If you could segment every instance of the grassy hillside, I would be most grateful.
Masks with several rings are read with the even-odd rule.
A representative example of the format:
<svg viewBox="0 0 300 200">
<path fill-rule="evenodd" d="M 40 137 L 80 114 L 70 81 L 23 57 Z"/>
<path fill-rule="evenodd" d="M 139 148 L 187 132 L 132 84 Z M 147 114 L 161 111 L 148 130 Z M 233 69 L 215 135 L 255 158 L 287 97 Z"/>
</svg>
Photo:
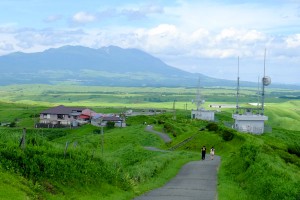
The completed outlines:
<svg viewBox="0 0 300 200">
<path fill-rule="evenodd" d="M 174 175 L 182 164 L 190 160 L 196 159 L 197 154 L 185 152 L 154 152 L 143 149 L 144 146 L 163 146 L 162 142 L 154 135 L 145 132 L 143 125 L 137 125 L 126 128 L 125 133 L 123 129 L 117 129 L 105 130 L 103 152 L 101 144 L 102 135 L 98 134 L 98 129 L 91 126 L 85 126 L 79 129 L 71 130 L 45 130 L 28 129 L 26 140 L 27 142 L 25 151 L 19 145 L 19 140 L 22 134 L 22 130 L 17 128 L 4 128 L 0 129 L 0 149 L 2 172 L 5 176 L 11 176 L 14 180 L 18 180 L 18 176 L 23 177 L 24 181 L 16 181 L 19 186 L 10 190 L 12 183 L 8 183 L 5 179 L 0 182 L 1 188 L 7 188 L 10 194 L 15 194 L 16 198 L 19 196 L 33 199 L 129 199 L 143 191 L 161 184 Z M 3 195 L 3 199 L 11 199 Z M 65 145 L 68 144 L 67 151 Z"/>
<path fill-rule="evenodd" d="M 210 126 L 207 122 L 187 119 L 185 113 L 179 114 L 174 122 L 171 114 L 159 115 L 150 117 L 144 116 L 133 117 L 128 119 L 129 126 L 126 130 L 117 128 L 113 129 L 105 129 L 103 152 L 102 148 L 102 136 L 97 128 L 90 126 L 85 126 L 78 129 L 43 129 L 39 130 L 33 129 L 27 129 L 27 145 L 24 151 L 19 145 L 19 140 L 22 134 L 22 130 L 18 128 L 2 128 L 0 135 L 1 171 L 4 177 L 12 177 L 18 186 L 10 189 L 11 184 L 4 180 L 0 182 L 1 188 L 7 188 L 10 193 L 24 198 L 35 199 L 130 199 L 139 194 L 150 189 L 161 185 L 175 174 L 181 165 L 189 160 L 200 159 L 200 146 L 215 146 L 217 154 L 222 156 L 222 163 L 219 173 L 219 199 L 299 199 L 300 176 L 298 172 L 300 167 L 299 150 L 300 133 L 296 131 L 289 131 L 281 129 L 275 129 L 270 133 L 259 136 L 238 133 L 221 125 Z M 173 140 L 170 144 L 165 145 L 156 135 L 145 132 L 142 122 L 153 123 L 157 130 L 165 130 Z M 191 136 L 196 138 L 173 152 L 156 152 L 145 150 L 143 146 L 154 146 L 166 149 Z M 198 130 L 203 127 L 207 128 L 202 131 Z M 69 145 L 65 152 L 66 144 Z"/>
<path fill-rule="evenodd" d="M 49 87 L 52 91 L 45 92 L 45 87 L 40 85 L 41 91 L 28 87 L 11 86 L 1 91 L 0 116 L 0 122 L 12 127 L 0 127 L 0 199 L 58 199 L 130 199 L 140 194 L 163 184 L 176 174 L 181 165 L 191 160 L 200 159 L 200 149 L 203 145 L 215 147 L 216 153 L 222 157 L 222 163 L 219 170 L 218 192 L 220 200 L 249 199 L 300 199 L 299 193 L 300 189 L 300 155 L 299 100 L 291 100 L 287 98 L 277 98 L 282 95 L 298 94 L 294 91 L 278 91 L 268 100 L 265 110 L 269 119 L 267 123 L 273 127 L 272 132 L 258 136 L 239 133 L 223 126 L 223 122 L 232 121 L 231 115 L 232 109 L 223 109 L 216 114 L 220 124 L 211 124 L 207 122 L 196 120 L 190 120 L 190 111 L 183 110 L 185 101 L 176 101 L 177 115 L 174 121 L 172 113 L 152 116 L 141 116 L 131 117 L 127 119 L 128 128 L 104 129 L 104 138 L 98 128 L 89 125 L 74 129 L 33 129 L 33 123 L 38 120 L 38 113 L 52 105 L 63 104 L 67 105 L 88 106 L 100 112 L 120 112 L 130 107 L 171 108 L 175 97 L 185 99 L 192 97 L 194 89 L 176 88 L 147 88 L 143 94 L 143 88 L 129 88 L 130 92 L 119 93 L 121 88 L 107 88 L 107 102 L 111 98 L 119 97 L 118 103 L 107 104 L 101 99 L 97 102 L 98 96 L 91 95 L 94 88 L 84 88 L 86 92 L 78 91 L 78 98 L 74 97 L 77 91 L 69 86 L 63 87 Z M 216 98 L 221 89 L 203 92 L 215 102 L 224 103 L 235 103 L 228 101 L 217 101 L 233 95 L 235 90 L 226 89 Z M 166 144 L 156 135 L 146 132 L 144 122 L 154 125 L 155 130 L 166 132 L 172 139 L 171 143 Z M 175 151 L 147 151 L 144 146 L 152 146 L 167 150 L 171 147 L 192 136 L 192 140 Z M 22 149 L 19 145 L 23 127 L 27 127 L 26 148 Z M 150 102 L 147 96 L 155 97 L 160 93 L 159 99 L 168 98 L 161 102 Z M 244 93 L 245 97 L 252 94 L 250 90 Z M 137 103 L 131 104 L 126 104 L 126 99 Z M 118 104 L 120 107 L 111 107 Z M 141 99 L 141 104 L 136 100 Z"/>
<path fill-rule="evenodd" d="M 268 104 L 266 108 L 266 115 L 270 118 L 269 123 L 272 127 L 276 127 L 285 129 L 290 130 L 300 130 L 299 122 L 300 116 L 300 101 L 289 101 L 280 104 L 272 103 Z"/>
</svg>

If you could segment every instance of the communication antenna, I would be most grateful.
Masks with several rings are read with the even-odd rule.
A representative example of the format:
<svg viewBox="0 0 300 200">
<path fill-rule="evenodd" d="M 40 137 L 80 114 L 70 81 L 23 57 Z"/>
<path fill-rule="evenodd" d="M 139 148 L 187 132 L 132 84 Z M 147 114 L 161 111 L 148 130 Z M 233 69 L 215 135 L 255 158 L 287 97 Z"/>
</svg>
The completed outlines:
<svg viewBox="0 0 300 200">
<path fill-rule="evenodd" d="M 260 86 L 259 88 L 260 84 L 260 78 L 258 75 L 258 79 L 257 92 L 257 99 L 258 97 L 257 102 L 257 108 L 259 111 L 260 94 Z"/>
<path fill-rule="evenodd" d="M 201 110 L 201 104 L 205 103 L 203 102 L 205 101 L 201 99 L 200 84 L 200 78 L 199 76 L 198 83 L 197 94 L 195 102 L 196 102 L 197 110 Z"/>
<path fill-rule="evenodd" d="M 265 48 L 264 59 L 264 75 L 262 79 L 262 106 L 261 104 L 262 115 L 264 115 L 264 109 L 265 93 L 265 86 L 267 86 L 271 84 L 271 78 L 267 76 L 265 76 L 265 72 L 266 56 L 266 50 Z"/>
<path fill-rule="evenodd" d="M 239 78 L 240 80 L 239 73 L 239 56 L 238 58 L 238 67 L 237 82 L 237 88 L 236 103 L 236 115 L 238 113 L 239 105 L 239 91 L 240 87 Z"/>
</svg>

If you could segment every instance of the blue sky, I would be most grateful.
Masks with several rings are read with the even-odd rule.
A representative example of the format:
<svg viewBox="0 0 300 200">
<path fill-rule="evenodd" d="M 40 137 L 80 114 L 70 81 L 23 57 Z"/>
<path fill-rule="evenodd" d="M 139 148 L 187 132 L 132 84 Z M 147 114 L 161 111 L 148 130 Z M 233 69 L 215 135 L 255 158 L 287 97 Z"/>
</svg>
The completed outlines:
<svg viewBox="0 0 300 200">
<path fill-rule="evenodd" d="M 148 1 L 126 0 L 112 0 L 108 1 L 80 0 L 0 0 L 0 56 L 16 51 L 29 52 L 37 52 L 66 45 L 80 45 L 95 48 L 112 45 L 116 45 L 125 48 L 138 48 L 151 54 L 171 65 L 190 72 L 197 72 L 217 78 L 232 79 L 236 78 L 237 57 L 240 56 L 240 74 L 241 80 L 256 81 L 258 76 L 262 77 L 263 67 L 263 59 L 264 49 L 267 48 L 266 73 L 271 77 L 273 82 L 290 83 L 300 83 L 300 21 L 300 0 L 267 0 L 263 1 L 211 0 L 154 0 Z"/>
</svg>

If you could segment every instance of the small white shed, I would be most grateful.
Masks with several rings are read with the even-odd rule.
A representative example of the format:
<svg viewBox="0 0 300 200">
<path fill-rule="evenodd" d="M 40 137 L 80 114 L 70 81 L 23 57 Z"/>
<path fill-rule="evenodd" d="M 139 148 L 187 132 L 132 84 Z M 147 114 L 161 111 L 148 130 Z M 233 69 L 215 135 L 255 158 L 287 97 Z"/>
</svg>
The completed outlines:
<svg viewBox="0 0 300 200">
<path fill-rule="evenodd" d="M 198 109 L 200 110 L 192 110 L 191 113 L 191 118 L 194 119 L 199 119 L 209 121 L 214 121 L 214 113 L 215 115 L 214 111 L 202 109 Z"/>
<path fill-rule="evenodd" d="M 268 117 L 264 115 L 259 114 L 247 113 L 247 112 L 243 114 L 233 114 L 232 116 L 235 121 L 234 123 L 234 127 L 232 127 L 238 131 L 243 132 L 256 134 L 260 134 L 264 133 L 264 122 L 268 120 Z"/>
</svg>

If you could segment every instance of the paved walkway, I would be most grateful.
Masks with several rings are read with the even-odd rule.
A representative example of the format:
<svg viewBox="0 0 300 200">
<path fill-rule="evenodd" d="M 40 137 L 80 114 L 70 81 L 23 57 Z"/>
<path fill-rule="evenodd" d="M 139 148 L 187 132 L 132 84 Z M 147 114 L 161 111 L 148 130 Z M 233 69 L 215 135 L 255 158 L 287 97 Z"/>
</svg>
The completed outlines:
<svg viewBox="0 0 300 200">
<path fill-rule="evenodd" d="M 174 178 L 162 187 L 151 191 L 145 194 L 134 199 L 135 200 L 217 200 L 217 190 L 216 192 L 217 184 L 217 170 L 220 164 L 220 157 L 216 155 L 214 160 L 210 160 L 209 155 L 206 155 L 206 160 L 202 161 L 194 161 L 186 164 L 182 168 L 175 178 Z"/>
<path fill-rule="evenodd" d="M 153 126 L 149 125 L 146 126 L 146 131 L 148 131 L 158 135 L 162 138 L 160 139 L 163 139 L 165 143 L 168 143 L 172 141 L 171 139 L 167 134 L 163 133 L 153 130 Z"/>
</svg>

